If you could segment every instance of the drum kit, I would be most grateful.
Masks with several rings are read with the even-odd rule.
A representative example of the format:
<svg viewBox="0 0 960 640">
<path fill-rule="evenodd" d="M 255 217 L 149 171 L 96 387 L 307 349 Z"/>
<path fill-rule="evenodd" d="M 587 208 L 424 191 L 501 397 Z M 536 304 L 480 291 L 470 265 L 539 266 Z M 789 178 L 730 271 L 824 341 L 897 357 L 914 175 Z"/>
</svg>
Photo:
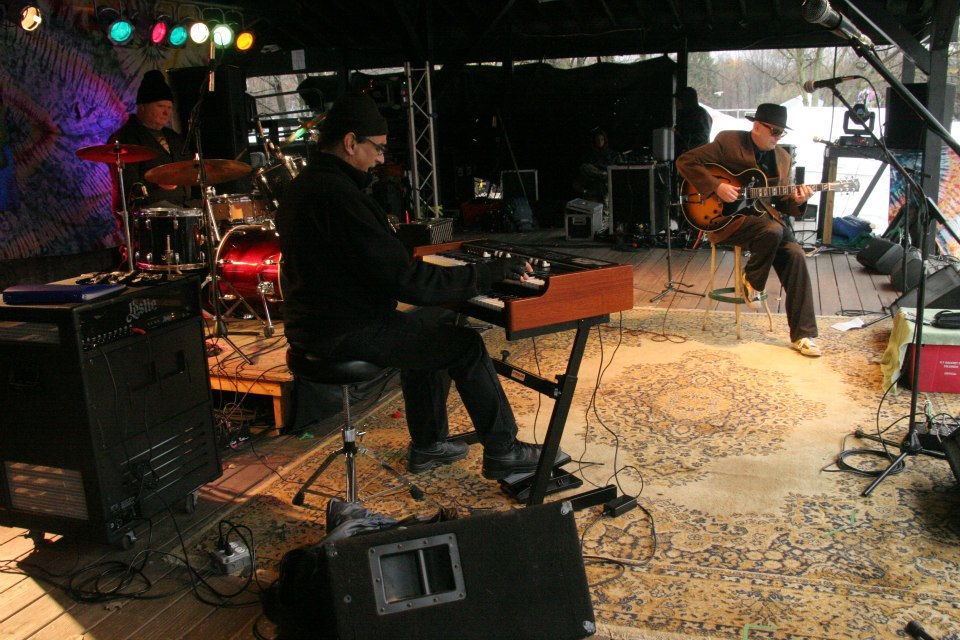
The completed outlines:
<svg viewBox="0 0 960 640">
<path fill-rule="evenodd" d="M 285 188 L 305 165 L 302 159 L 275 153 L 279 161 L 255 171 L 249 164 L 233 160 L 188 160 L 161 165 L 145 171 L 144 178 L 154 184 L 185 186 L 206 185 L 202 209 L 159 207 L 137 209 L 132 216 L 127 212 L 122 170 L 124 163 L 148 161 L 159 155 L 155 150 L 139 145 L 115 143 L 81 148 L 75 153 L 81 159 L 115 165 L 121 191 L 128 269 L 126 273 L 104 274 L 104 281 L 118 281 L 134 284 L 158 280 L 169 274 L 210 272 L 207 278 L 219 292 L 219 300 L 212 303 L 219 321 L 219 302 L 231 305 L 222 315 L 230 316 L 242 304 L 252 317 L 260 318 L 266 338 L 273 335 L 271 316 L 279 311 L 283 300 L 280 284 L 280 258 L 279 239 L 274 224 L 274 216 Z M 235 181 L 249 176 L 255 188 L 252 193 L 218 195 L 212 185 Z M 265 322 L 250 304 L 258 300 L 262 305 Z M 210 264 L 206 246 L 215 246 L 214 261 Z"/>
</svg>

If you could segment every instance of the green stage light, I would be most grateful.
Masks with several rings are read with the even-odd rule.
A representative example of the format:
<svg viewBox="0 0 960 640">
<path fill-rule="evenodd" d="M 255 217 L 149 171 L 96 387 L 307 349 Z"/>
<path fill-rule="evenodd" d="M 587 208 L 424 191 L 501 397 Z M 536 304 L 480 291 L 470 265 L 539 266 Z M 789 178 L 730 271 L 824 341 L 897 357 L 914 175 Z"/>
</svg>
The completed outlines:
<svg viewBox="0 0 960 640">
<path fill-rule="evenodd" d="M 188 26 L 181 22 L 170 29 L 167 38 L 167 45 L 174 48 L 181 48 L 185 46 L 189 37 Z"/>
<path fill-rule="evenodd" d="M 234 31 L 228 24 L 224 23 L 222 24 L 217 24 L 212 31 L 211 36 L 215 44 L 219 47 L 223 48 L 231 46 L 234 40 Z"/>
<path fill-rule="evenodd" d="M 105 32 L 108 38 L 113 44 L 120 45 L 128 44 L 132 40 L 134 33 L 134 27 L 130 20 L 121 15 L 119 11 L 110 7 L 102 7 L 98 9 L 97 16 L 98 21 Z"/>
</svg>

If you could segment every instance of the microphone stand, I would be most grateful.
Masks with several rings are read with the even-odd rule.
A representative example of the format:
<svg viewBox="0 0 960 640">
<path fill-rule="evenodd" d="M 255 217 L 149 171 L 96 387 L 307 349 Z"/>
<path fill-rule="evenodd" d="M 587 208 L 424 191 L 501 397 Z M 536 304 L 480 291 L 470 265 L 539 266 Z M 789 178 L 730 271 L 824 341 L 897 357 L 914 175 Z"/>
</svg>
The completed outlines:
<svg viewBox="0 0 960 640">
<path fill-rule="evenodd" d="M 196 145 L 196 154 L 198 162 L 198 182 L 201 194 L 202 204 L 206 216 L 204 226 L 211 293 L 210 297 L 214 312 L 214 327 L 213 336 L 226 342 L 249 366 L 253 361 L 229 338 L 228 331 L 221 308 L 221 296 L 216 261 L 217 249 L 221 240 L 209 198 L 206 173 L 202 148 L 200 119 L 199 114 L 206 93 L 207 83 L 201 83 L 198 99 L 191 112 L 187 140 L 193 135 Z M 215 72 L 212 67 L 210 73 Z"/>
<path fill-rule="evenodd" d="M 672 230 L 672 222 L 671 211 L 675 208 L 681 206 L 679 199 L 676 201 L 672 201 L 667 204 L 667 227 L 666 231 L 668 280 L 663 290 L 658 294 L 649 300 L 652 302 L 657 302 L 671 292 L 682 294 L 704 297 L 703 293 L 681 290 L 676 285 L 683 287 L 691 287 L 695 285 L 683 283 L 678 281 L 674 281 L 672 271 L 672 246 L 671 242 Z M 666 163 L 667 171 L 668 184 L 672 186 L 672 178 L 671 163 Z M 673 193 L 672 188 L 668 192 Z"/>
<path fill-rule="evenodd" d="M 926 285 L 926 273 L 931 217 L 943 225 L 959 243 L 960 238 L 943 217 L 937 205 L 929 195 L 918 207 L 917 216 L 921 239 L 921 254 L 920 277 L 917 289 L 917 304 L 915 318 L 915 333 L 913 354 L 913 371 L 909 420 L 907 433 L 899 444 L 891 443 L 900 449 L 900 453 L 862 494 L 866 498 L 891 473 L 901 468 L 906 457 L 919 454 L 940 458 L 945 458 L 944 453 L 927 449 L 922 446 L 917 418 L 917 412 L 924 318 Z M 960 154 L 960 145 L 939 122 L 885 66 L 864 40 L 850 35 L 849 43 L 860 57 L 864 58 L 913 109 L 929 128 L 935 132 L 951 149 Z M 902 176 L 909 188 L 918 194 L 924 191 L 912 175 L 864 124 L 855 113 L 853 118 L 868 130 L 883 151 L 887 160 Z M 853 114 L 853 110 L 834 85 L 831 89 L 836 98 Z M 858 436 L 887 444 L 884 440 L 858 431 Z M 909 209 L 905 214 L 907 228 L 909 233 Z"/>
</svg>

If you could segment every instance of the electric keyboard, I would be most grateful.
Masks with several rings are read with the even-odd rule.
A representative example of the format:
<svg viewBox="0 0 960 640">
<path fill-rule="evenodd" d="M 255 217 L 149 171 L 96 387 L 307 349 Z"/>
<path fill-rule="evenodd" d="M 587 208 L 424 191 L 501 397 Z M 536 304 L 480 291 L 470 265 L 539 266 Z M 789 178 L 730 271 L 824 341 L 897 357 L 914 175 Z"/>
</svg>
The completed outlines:
<svg viewBox="0 0 960 640">
<path fill-rule="evenodd" d="M 507 280 L 496 284 L 491 292 L 453 306 L 457 310 L 480 320 L 504 327 L 509 340 L 573 328 L 579 320 L 627 310 L 633 308 L 633 270 L 631 266 L 534 247 L 519 245 L 493 240 L 482 239 L 422 246 L 414 248 L 414 257 L 435 264 L 450 266 L 478 263 L 502 257 L 517 256 L 527 258 L 535 270 L 526 281 Z"/>
</svg>

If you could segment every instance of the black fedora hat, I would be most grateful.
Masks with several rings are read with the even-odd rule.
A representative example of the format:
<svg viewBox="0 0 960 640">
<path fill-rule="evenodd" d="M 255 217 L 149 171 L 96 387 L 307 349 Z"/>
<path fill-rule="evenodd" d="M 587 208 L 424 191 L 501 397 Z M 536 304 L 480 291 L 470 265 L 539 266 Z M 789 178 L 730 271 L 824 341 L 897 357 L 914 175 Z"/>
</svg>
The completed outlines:
<svg viewBox="0 0 960 640">
<path fill-rule="evenodd" d="M 749 121 L 758 121 L 786 129 L 790 129 L 787 125 L 787 110 L 785 106 L 769 103 L 761 103 L 756 110 L 754 116 L 745 116 Z"/>
</svg>

